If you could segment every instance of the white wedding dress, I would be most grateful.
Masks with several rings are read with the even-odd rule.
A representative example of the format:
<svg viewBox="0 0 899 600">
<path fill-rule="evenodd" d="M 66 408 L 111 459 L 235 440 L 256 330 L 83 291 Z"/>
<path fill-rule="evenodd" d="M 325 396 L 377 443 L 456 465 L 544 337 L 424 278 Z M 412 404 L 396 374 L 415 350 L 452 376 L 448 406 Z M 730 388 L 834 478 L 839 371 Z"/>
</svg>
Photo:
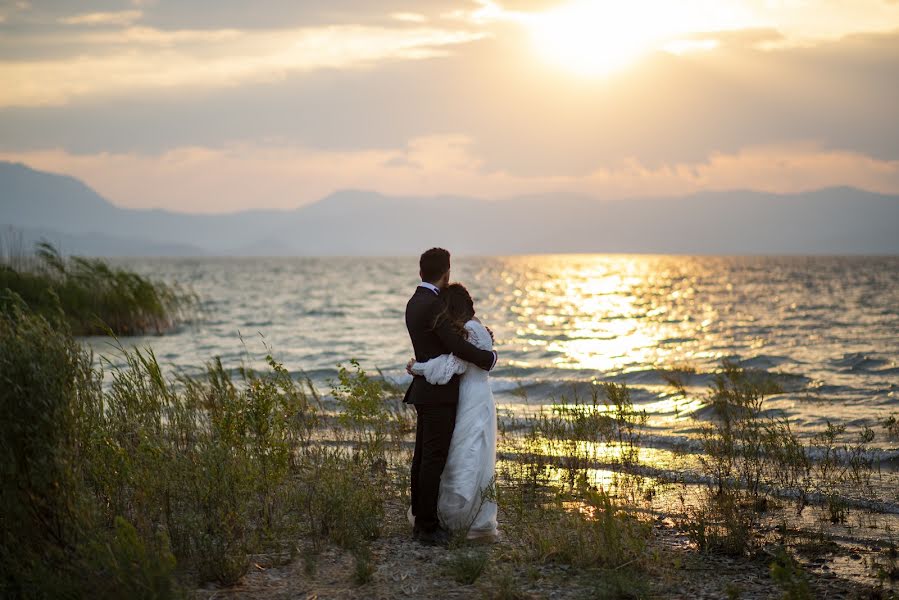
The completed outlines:
<svg viewBox="0 0 899 600">
<path fill-rule="evenodd" d="M 432 384 L 444 385 L 456 374 L 461 374 L 460 387 L 455 426 L 445 467 L 440 482 L 438 512 L 443 525 L 450 530 L 467 530 L 467 537 L 471 539 L 496 537 L 497 531 L 497 506 L 495 502 L 484 497 L 483 493 L 493 487 L 496 456 L 496 436 L 497 424 L 495 404 L 487 372 L 448 353 L 423 363 L 413 363 L 412 372 L 425 377 Z M 471 320 L 465 324 L 469 342 L 481 349 L 493 350 L 491 335 L 479 321 Z"/>
</svg>

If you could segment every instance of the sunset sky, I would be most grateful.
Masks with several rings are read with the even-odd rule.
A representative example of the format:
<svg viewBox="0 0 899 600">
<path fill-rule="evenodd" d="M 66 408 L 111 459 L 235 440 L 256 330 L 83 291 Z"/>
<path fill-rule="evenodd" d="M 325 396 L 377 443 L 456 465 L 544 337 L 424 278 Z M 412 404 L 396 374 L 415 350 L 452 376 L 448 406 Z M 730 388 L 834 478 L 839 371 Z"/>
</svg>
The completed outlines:
<svg viewBox="0 0 899 600">
<path fill-rule="evenodd" d="M 574 192 L 605 198 L 679 195 L 701 190 L 752 189 L 787 193 L 842 184 L 899 195 L 899 0 L 494 0 L 289 0 L 252 3 L 236 0 L 0 1 L 0 158 L 78 177 L 121 206 L 204 212 L 296 207 L 347 187 L 418 196 L 452 193 L 494 199 L 533 193 Z"/>
</svg>

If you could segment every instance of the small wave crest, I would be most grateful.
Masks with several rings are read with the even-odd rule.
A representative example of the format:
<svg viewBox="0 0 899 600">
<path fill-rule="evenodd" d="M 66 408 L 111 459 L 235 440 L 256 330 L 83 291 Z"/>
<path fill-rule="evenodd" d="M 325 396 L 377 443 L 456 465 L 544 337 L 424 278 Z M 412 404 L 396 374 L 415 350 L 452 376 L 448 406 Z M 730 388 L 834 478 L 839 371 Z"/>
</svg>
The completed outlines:
<svg viewBox="0 0 899 600">
<path fill-rule="evenodd" d="M 844 355 L 839 359 L 830 360 L 831 365 L 842 370 L 852 372 L 880 372 L 880 368 L 887 366 L 893 367 L 888 361 L 884 359 L 871 357 L 863 353 L 849 353 Z M 899 370 L 899 369 L 889 369 L 892 370 Z"/>
</svg>

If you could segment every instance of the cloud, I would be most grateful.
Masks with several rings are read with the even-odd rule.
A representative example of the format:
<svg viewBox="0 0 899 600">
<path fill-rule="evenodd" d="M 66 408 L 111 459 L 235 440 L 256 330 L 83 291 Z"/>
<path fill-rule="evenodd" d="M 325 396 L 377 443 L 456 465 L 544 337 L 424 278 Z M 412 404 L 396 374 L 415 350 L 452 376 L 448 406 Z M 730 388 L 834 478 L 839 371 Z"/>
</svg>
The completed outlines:
<svg viewBox="0 0 899 600">
<path fill-rule="evenodd" d="M 163 2 L 146 10 L 148 24 L 164 29 L 187 28 L 217 28 L 270 29 L 288 26 L 313 26 L 343 24 L 351 24 L 371 26 L 396 26 L 404 24 L 394 18 L 396 14 L 421 15 L 432 21 L 439 19 L 440 14 L 455 8 L 473 6 L 477 3 L 471 0 L 270 0 L 265 3 L 265 10 L 249 10 L 245 0 L 207 0 L 200 2 Z"/>
<path fill-rule="evenodd" d="M 446 194 L 492 198 L 541 193 L 579 193 L 601 198 L 666 197 L 706 190 L 750 189 L 775 192 L 796 192 L 836 185 L 850 185 L 882 193 L 899 194 L 899 160 L 879 160 L 854 153 L 824 150 L 813 143 L 752 147 L 733 154 L 716 154 L 696 163 L 679 163 L 650 167 L 633 158 L 598 167 L 583 176 L 516 176 L 507 172 L 484 170 L 484 161 L 474 154 L 471 140 L 461 135 L 444 135 L 414 139 L 401 151 L 381 150 L 330 152 L 276 144 L 234 143 L 221 148 L 183 147 L 158 156 L 115 154 L 73 155 L 60 150 L 0 154 L 0 159 L 23 162 L 37 168 L 76 175 L 118 204 L 132 207 L 217 212 L 255 207 L 290 208 L 313 201 L 341 188 L 372 189 L 383 193 L 419 196 Z"/>
<path fill-rule="evenodd" d="M 0 107 L 66 104 L 76 97 L 138 94 L 158 88 L 217 87 L 282 79 L 292 73 L 323 69 L 358 68 L 389 60 L 413 60 L 443 55 L 449 47 L 481 38 L 483 33 L 422 27 L 399 29 L 345 25 L 270 31 L 202 30 L 165 31 L 151 28 L 130 28 L 117 31 L 92 33 L 79 38 L 87 47 L 76 56 L 38 60 L 0 60 Z"/>
<path fill-rule="evenodd" d="M 8 16 L 0 43 L 0 153 L 31 158 L 82 174 L 113 198 L 148 206 L 158 202 L 210 210 L 203 198 L 221 196 L 234 208 L 256 202 L 274 205 L 315 199 L 338 187 L 370 187 L 387 192 L 432 193 L 451 191 L 490 196 L 554 190 L 616 195 L 671 194 L 709 187 L 795 188 L 850 184 L 882 191 L 895 189 L 895 162 L 899 157 L 899 125 L 895 108 L 899 94 L 899 4 L 865 0 L 852 4 L 825 0 L 773 3 L 762 0 L 684 0 L 695 5 L 727 7 L 737 1 L 762 15 L 747 30 L 691 32 L 680 37 L 708 52 L 649 53 L 631 68 L 602 79 L 585 78 L 545 64 L 521 20 L 491 17 L 490 10 L 534 14 L 558 6 L 558 0 L 499 0 L 492 2 L 437 0 L 274 0 L 263 10 L 248 11 L 244 0 L 198 0 L 194 2 L 132 2 L 141 19 L 129 25 L 64 26 L 59 19 L 71 18 L 71 3 L 40 2 L 21 15 L 0 0 L 0 12 Z M 86 14 L 115 14 L 125 1 L 89 0 L 78 6 Z M 893 27 L 893 33 L 829 34 Z M 809 31 L 796 29 L 805 17 Z M 237 176 L 257 184 L 243 187 Z"/>
<path fill-rule="evenodd" d="M 403 12 L 397 12 L 390 14 L 392 18 L 398 21 L 412 23 L 422 23 L 427 21 L 427 17 L 419 13 Z"/>
<path fill-rule="evenodd" d="M 21 13 L 16 22 L 44 31 L 76 13 L 113 13 L 129 10 L 139 10 L 143 13 L 141 21 L 145 26 L 166 30 L 189 29 L 222 29 L 265 30 L 333 25 L 403 26 L 391 16 L 397 14 L 420 14 L 431 20 L 437 20 L 440 14 L 454 8 L 474 6 L 473 0 L 268 0 L 259 6 L 240 0 L 184 0 L 172 1 L 146 0 L 81 0 L 77 2 L 54 0 L 35 0 L 32 7 L 16 7 L 17 3 L 10 0 L 0 0 L 0 13 Z M 30 10 L 29 17 L 24 17 L 24 10 Z"/>
<path fill-rule="evenodd" d="M 126 10 L 128 11 L 86 13 L 60 18 L 59 22 L 66 25 L 85 25 L 89 26 L 114 25 L 118 25 L 122 26 L 129 25 L 139 20 L 143 14 L 141 10 Z"/>
<path fill-rule="evenodd" d="M 812 139 L 823 150 L 843 151 L 890 161 L 899 157 L 899 120 L 895 119 L 899 85 L 899 35 L 854 36 L 812 47 L 762 51 L 752 46 L 759 36 L 725 40 L 715 51 L 678 57 L 659 53 L 628 72 L 603 82 L 586 81 L 548 68 L 529 55 L 525 40 L 506 32 L 452 47 L 449 55 L 429 61 L 385 60 L 371 68 L 329 69 L 271 72 L 273 77 L 239 81 L 230 87 L 160 86 L 110 98 L 85 96 L 65 106 L 0 110 L 0 150 L 10 151 L 60 147 L 74 153 L 159 154 L 186 146 L 221 147 L 235 140 L 278 140 L 286 145 L 323 150 L 401 150 L 413 139 L 449 133 L 466 135 L 486 169 L 518 176 L 583 176 L 601 166 L 633 157 L 648 167 L 698 163 L 717 153 L 729 155 L 750 147 Z M 163 56 L 193 42 L 171 40 L 160 34 L 151 54 Z M 244 32 L 198 31 L 176 35 L 243 37 Z M 97 35 L 119 35 L 113 32 L 93 32 Z M 125 80 L 140 73 L 124 73 Z M 161 77 L 165 70 L 146 77 Z"/>
<path fill-rule="evenodd" d="M 683 0 L 673 3 L 668 0 L 629 0 L 626 4 L 635 9 L 655 26 L 683 34 L 694 34 L 712 31 L 769 30 L 779 31 L 783 37 L 782 43 L 802 45 L 822 40 L 833 40 L 853 33 L 890 32 L 899 28 L 899 0 L 854 0 L 850 2 L 833 0 Z M 465 11 L 456 11 L 457 16 L 475 21 L 502 21 L 525 22 L 538 20 L 555 11 L 586 8 L 586 15 L 599 21 L 608 17 L 614 18 L 619 9 L 614 2 L 605 5 L 587 0 L 479 0 L 477 8 Z"/>
</svg>

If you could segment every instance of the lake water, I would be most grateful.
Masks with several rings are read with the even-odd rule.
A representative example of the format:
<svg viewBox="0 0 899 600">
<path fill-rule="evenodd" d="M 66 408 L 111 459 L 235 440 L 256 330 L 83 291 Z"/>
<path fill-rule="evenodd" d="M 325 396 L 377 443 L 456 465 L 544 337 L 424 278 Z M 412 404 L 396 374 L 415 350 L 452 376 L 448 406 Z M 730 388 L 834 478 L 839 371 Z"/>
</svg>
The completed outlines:
<svg viewBox="0 0 899 600">
<path fill-rule="evenodd" d="M 833 524 L 816 512 L 785 510 L 760 517 L 769 529 L 790 518 L 790 526 L 834 536 L 847 550 L 830 565 L 838 573 L 872 583 L 871 574 L 854 553 L 863 550 L 873 557 L 887 544 L 899 542 L 899 441 L 888 437 L 878 421 L 899 411 L 899 257 L 711 257 L 570 255 L 453 259 L 453 278 L 469 286 L 480 318 L 495 331 L 500 360 L 490 377 L 506 424 L 574 393 L 587 394 L 595 382 L 627 383 L 636 406 L 649 414 L 638 452 L 640 464 L 650 466 L 661 481 L 684 481 L 687 486 L 666 488 L 651 502 L 664 512 L 699 493 L 702 478 L 695 467 L 700 457 L 699 426 L 712 416 L 704 394 L 723 359 L 774 374 L 785 391 L 767 400 L 765 405 L 790 417 L 793 429 L 806 439 L 831 423 L 847 425 L 846 441 L 868 425 L 878 433 L 866 454 L 878 468 L 870 486 L 840 490 L 854 508 L 846 523 Z M 410 380 L 402 368 L 412 351 L 403 318 L 405 304 L 418 283 L 416 258 L 405 258 L 148 259 L 116 261 L 141 273 L 190 287 L 201 299 L 199 320 L 166 335 L 122 340 L 128 345 L 150 346 L 167 369 L 195 372 L 216 355 L 230 368 L 245 363 L 262 368 L 268 350 L 296 376 L 308 375 L 324 394 L 338 364 L 356 357 L 367 371 L 379 370 L 403 385 Z M 685 366 L 694 368 L 687 401 L 674 393 L 664 377 Z M 614 485 L 616 465 L 601 458 L 588 475 L 600 485 Z M 118 363 L 107 339 L 89 338 L 95 351 Z M 516 453 L 514 435 L 500 451 L 510 457 Z"/>
<path fill-rule="evenodd" d="M 663 376 L 670 370 L 687 364 L 701 372 L 690 381 L 700 399 L 713 371 L 725 357 L 745 366 L 779 373 L 786 392 L 771 399 L 770 405 L 787 413 L 800 433 L 820 430 L 828 420 L 857 428 L 899 411 L 899 257 L 699 257 L 602 255 L 564 255 L 556 256 L 454 258 L 452 276 L 471 290 L 479 317 L 495 331 L 500 360 L 491 378 L 502 411 L 529 411 L 597 381 L 615 381 L 632 386 L 634 399 L 650 413 L 648 443 L 663 447 L 690 437 L 703 403 L 675 403 Z M 308 374 L 325 393 L 337 365 L 356 357 L 367 370 L 381 369 L 386 376 L 408 383 L 403 367 L 412 350 L 403 319 L 404 305 L 418 283 L 416 257 L 406 258 L 248 258 L 119 260 L 121 264 L 157 278 L 189 286 L 201 298 L 200 322 L 163 336 L 128 339 L 129 344 L 150 345 L 165 366 L 191 371 L 218 355 L 228 367 L 244 361 L 260 366 L 267 348 L 292 372 Z M 897 444 L 880 435 L 874 444 L 886 458 L 894 455 Z M 98 354 L 110 353 L 104 339 L 89 340 Z"/>
</svg>

